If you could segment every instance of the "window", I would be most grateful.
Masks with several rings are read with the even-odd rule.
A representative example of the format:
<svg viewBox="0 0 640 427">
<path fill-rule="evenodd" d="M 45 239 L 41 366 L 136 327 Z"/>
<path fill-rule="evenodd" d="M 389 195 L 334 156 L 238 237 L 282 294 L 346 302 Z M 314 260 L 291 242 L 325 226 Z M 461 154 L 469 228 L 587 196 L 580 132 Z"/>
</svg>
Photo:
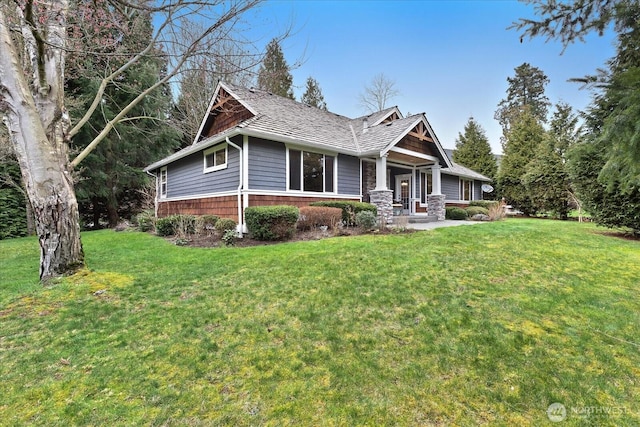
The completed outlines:
<svg viewBox="0 0 640 427">
<path fill-rule="evenodd" d="M 460 200 L 468 201 L 472 200 L 472 189 L 473 185 L 471 180 L 464 179 L 460 179 L 460 190 L 459 194 L 460 196 Z"/>
<path fill-rule="evenodd" d="M 167 195 L 167 169 L 168 168 L 164 167 L 160 170 L 159 186 L 160 192 L 160 197 L 164 199 Z"/>
<path fill-rule="evenodd" d="M 223 144 L 209 149 L 204 151 L 204 173 L 212 172 L 218 170 L 223 169 L 227 167 L 227 145 Z"/>
<path fill-rule="evenodd" d="M 335 156 L 327 155 L 318 153 L 289 149 L 289 190 L 296 190 L 310 192 L 335 192 L 334 186 Z"/>
<path fill-rule="evenodd" d="M 420 196 L 420 200 L 422 204 L 427 204 L 427 195 L 432 194 L 432 176 L 431 171 L 427 172 L 420 172 L 420 189 L 421 193 Z"/>
</svg>

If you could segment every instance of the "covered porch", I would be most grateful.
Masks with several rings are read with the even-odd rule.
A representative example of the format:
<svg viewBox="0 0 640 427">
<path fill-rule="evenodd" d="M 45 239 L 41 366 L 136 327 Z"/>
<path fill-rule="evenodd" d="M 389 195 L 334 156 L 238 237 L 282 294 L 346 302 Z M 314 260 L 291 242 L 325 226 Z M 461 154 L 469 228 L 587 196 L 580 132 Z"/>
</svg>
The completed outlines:
<svg viewBox="0 0 640 427">
<path fill-rule="evenodd" d="M 377 205 L 379 214 L 387 224 L 393 223 L 394 217 L 431 217 L 436 220 L 444 220 L 444 208 L 445 198 L 441 190 L 441 167 L 439 158 L 424 153 L 412 152 L 401 147 L 394 147 L 376 158 L 363 159 L 363 199 Z"/>
</svg>

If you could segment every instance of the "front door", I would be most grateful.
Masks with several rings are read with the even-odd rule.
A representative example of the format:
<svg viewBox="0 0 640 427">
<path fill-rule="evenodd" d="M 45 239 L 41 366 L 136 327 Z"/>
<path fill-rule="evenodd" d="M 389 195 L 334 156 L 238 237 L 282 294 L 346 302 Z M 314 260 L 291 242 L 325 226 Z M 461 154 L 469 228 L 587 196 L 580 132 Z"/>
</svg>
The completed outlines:
<svg viewBox="0 0 640 427">
<path fill-rule="evenodd" d="M 411 174 L 404 174 L 402 175 L 396 175 L 396 187 L 394 197 L 395 200 L 402 204 L 403 215 L 411 215 Z"/>
</svg>

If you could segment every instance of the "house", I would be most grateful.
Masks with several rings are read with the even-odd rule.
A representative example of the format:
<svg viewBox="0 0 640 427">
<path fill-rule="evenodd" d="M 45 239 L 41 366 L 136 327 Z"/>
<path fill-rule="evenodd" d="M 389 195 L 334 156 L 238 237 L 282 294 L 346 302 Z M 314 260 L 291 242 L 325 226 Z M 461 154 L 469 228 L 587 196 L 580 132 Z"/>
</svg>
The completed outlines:
<svg viewBox="0 0 640 427">
<path fill-rule="evenodd" d="M 162 216 L 177 213 L 202 215 L 212 214 L 237 220 L 240 231 L 246 231 L 242 210 L 249 206 L 283 204 L 305 206 L 314 201 L 339 199 L 370 202 L 377 205 L 379 215 L 388 223 L 393 222 L 393 214 L 424 215 L 443 220 L 445 203 L 459 205 L 482 198 L 481 184 L 490 180 L 482 175 L 454 163 L 442 147 L 424 114 L 404 117 L 396 106 L 354 120 L 260 90 L 244 88 L 219 82 L 193 144 L 145 168 L 146 172 L 155 176 L 157 181 L 156 214 Z"/>
</svg>

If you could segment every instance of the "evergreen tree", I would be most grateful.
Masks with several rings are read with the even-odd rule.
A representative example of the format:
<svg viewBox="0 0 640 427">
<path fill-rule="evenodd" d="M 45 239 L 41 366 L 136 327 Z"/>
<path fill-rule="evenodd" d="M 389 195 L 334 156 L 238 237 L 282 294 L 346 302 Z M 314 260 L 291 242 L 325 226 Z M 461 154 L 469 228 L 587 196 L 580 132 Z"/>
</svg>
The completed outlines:
<svg viewBox="0 0 640 427">
<path fill-rule="evenodd" d="M 543 142 L 536 152 L 535 157 L 526 165 L 526 172 L 522 179 L 534 211 L 543 212 L 552 212 L 562 219 L 566 219 L 569 208 L 569 192 L 571 191 L 569 179 L 563 159 L 556 149 L 555 141 L 551 133 L 547 133 Z"/>
<path fill-rule="evenodd" d="M 171 106 L 171 96 L 168 85 L 156 89 L 130 111 L 129 115 L 132 119 L 118 123 L 114 130 L 84 160 L 76 190 L 81 217 L 97 229 L 105 219 L 109 227 L 114 227 L 122 216 L 130 216 L 140 210 L 141 200 L 144 196 L 141 190 L 149 184 L 149 177 L 141 171 L 145 165 L 168 154 L 176 148 L 179 143 L 178 133 L 169 126 L 167 121 Z M 159 79 L 165 68 L 165 63 L 157 51 L 153 51 L 124 72 L 117 86 L 107 86 L 101 108 L 94 113 L 89 122 L 74 139 L 75 147 L 80 150 L 97 136 L 96 129 L 100 129 L 120 111 L 120 106 L 129 104 L 139 93 Z M 76 119 L 82 116 L 95 96 L 100 80 L 89 71 L 67 81 L 70 95 L 76 98 L 70 109 L 71 116 Z M 132 23 L 129 34 L 124 34 L 117 44 L 110 47 L 114 50 L 137 50 L 151 40 L 152 30 L 149 15 L 140 14 Z M 118 62 L 112 59 L 103 65 L 117 68 Z"/>
<path fill-rule="evenodd" d="M 495 113 L 495 118 L 501 125 L 503 132 L 503 145 L 512 124 L 525 109 L 535 118 L 542 123 L 546 123 L 548 108 L 550 105 L 549 99 L 545 94 L 545 88 L 549 80 L 542 70 L 527 63 L 524 63 L 515 68 L 515 76 L 507 78 L 508 84 L 507 97 L 498 104 L 498 108 Z"/>
<path fill-rule="evenodd" d="M 293 77 L 290 72 L 290 69 L 285 59 L 278 39 L 274 38 L 267 46 L 265 56 L 258 73 L 258 88 L 277 95 L 294 99 L 294 96 L 292 87 L 293 83 Z"/>
<path fill-rule="evenodd" d="M 542 35 L 550 39 L 559 39 L 566 47 L 576 40 L 584 40 L 584 36 L 592 32 L 602 34 L 608 27 L 617 33 L 617 53 L 608 63 L 608 70 L 601 71 L 598 75 L 574 80 L 592 85 L 596 93 L 587 115 L 587 136 L 579 143 L 569 150 L 568 163 L 569 174 L 577 193 L 597 223 L 611 227 L 627 227 L 640 235 L 640 126 L 640 49 L 640 27 L 639 23 L 640 5 L 637 1 L 627 1 L 581 0 L 573 2 L 561 2 L 550 0 L 536 0 L 535 13 L 541 16 L 540 20 L 522 19 L 513 27 L 525 30 L 523 36 L 533 37 Z"/>
<path fill-rule="evenodd" d="M 526 214 L 535 213 L 534 205 L 523 180 L 529 162 L 533 159 L 540 148 L 545 137 L 545 130 L 535 116 L 525 108 L 512 125 L 507 138 L 497 180 L 501 192 L 506 201 Z"/>
<path fill-rule="evenodd" d="M 306 104 L 326 111 L 327 107 L 326 103 L 320 87 L 317 81 L 313 77 L 308 77 L 306 84 L 306 89 L 304 93 L 301 98 L 301 102 Z"/>
<path fill-rule="evenodd" d="M 471 116 L 464 128 L 464 134 L 459 133 L 456 142 L 456 148 L 453 154 L 453 160 L 461 165 L 472 169 L 494 180 L 495 180 L 497 171 L 497 162 L 491 151 L 490 145 L 484 129 Z"/>
</svg>

